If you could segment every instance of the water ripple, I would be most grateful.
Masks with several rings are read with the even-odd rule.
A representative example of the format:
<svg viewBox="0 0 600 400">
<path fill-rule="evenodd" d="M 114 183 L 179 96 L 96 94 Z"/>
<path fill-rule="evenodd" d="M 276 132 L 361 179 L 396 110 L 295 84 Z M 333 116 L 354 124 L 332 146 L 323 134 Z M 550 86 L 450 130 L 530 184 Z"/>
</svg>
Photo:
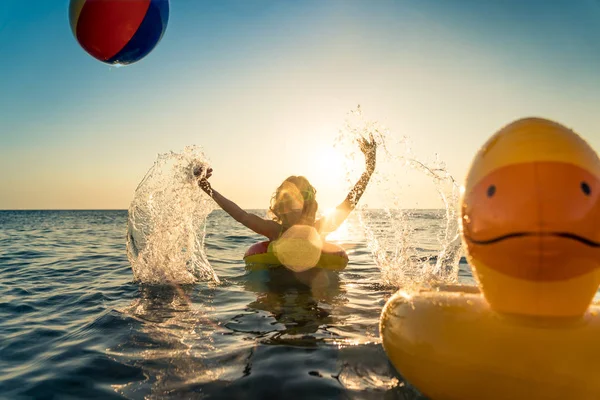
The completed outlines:
<svg viewBox="0 0 600 400">
<path fill-rule="evenodd" d="M 224 399 L 275 398 L 421 399 L 392 368 L 383 352 L 378 335 L 378 320 L 382 306 L 395 289 L 382 284 L 380 273 L 363 241 L 355 238 L 339 241 L 350 250 L 351 263 L 343 273 L 318 276 L 319 285 L 290 278 L 289 271 L 247 273 L 240 258 L 246 249 L 261 238 L 246 231 L 221 212 L 212 212 L 207 221 L 206 251 L 209 261 L 223 282 L 180 286 L 135 284 L 126 256 L 125 237 L 127 211 L 44 211 L 0 212 L 0 272 L 3 277 L 0 289 L 0 394 L 10 399 L 27 398 L 177 399 L 182 398 Z M 415 243 L 415 247 L 430 257 L 431 245 Z M 460 275 L 470 279 L 465 260 L 461 259 Z M 430 212 L 422 217 L 434 221 Z"/>
</svg>

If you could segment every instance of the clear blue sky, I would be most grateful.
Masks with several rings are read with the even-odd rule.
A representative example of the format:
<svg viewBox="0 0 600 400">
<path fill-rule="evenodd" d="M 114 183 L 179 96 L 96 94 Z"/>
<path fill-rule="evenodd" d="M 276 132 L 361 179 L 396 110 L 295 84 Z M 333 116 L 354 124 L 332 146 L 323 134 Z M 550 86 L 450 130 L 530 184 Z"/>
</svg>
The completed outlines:
<svg viewBox="0 0 600 400">
<path fill-rule="evenodd" d="M 600 150 L 600 2 L 593 0 L 569 1 L 456 1 L 248 0 L 233 1 L 171 0 L 171 16 L 165 36 L 150 56 L 131 66 L 118 69 L 96 61 L 81 49 L 70 31 L 67 0 L 1 0 L 0 11 L 0 209 L 33 208 L 127 208 L 139 181 L 159 154 L 194 144 L 203 146 L 214 167 L 214 186 L 246 208 L 265 208 L 273 190 L 288 174 L 303 174 L 313 181 L 326 208 L 345 198 L 340 177 L 326 157 L 347 113 L 360 103 L 368 118 L 379 120 L 395 134 L 410 136 L 415 153 L 425 160 L 437 153 L 457 179 L 462 180 L 476 150 L 494 131 L 518 117 L 535 116 L 550 118 L 570 126 Z M 431 185 L 424 176 L 406 193 L 405 206 L 437 207 Z M 378 206 L 376 189 L 366 194 L 368 204 Z"/>
</svg>

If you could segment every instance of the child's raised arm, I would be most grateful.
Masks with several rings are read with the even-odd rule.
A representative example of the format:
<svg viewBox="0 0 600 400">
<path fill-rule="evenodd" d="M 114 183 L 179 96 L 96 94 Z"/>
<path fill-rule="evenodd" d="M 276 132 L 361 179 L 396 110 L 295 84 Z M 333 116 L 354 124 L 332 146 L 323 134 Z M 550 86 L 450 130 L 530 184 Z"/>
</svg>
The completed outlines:
<svg viewBox="0 0 600 400">
<path fill-rule="evenodd" d="M 329 215 L 320 219 L 316 223 L 316 229 L 323 233 L 335 231 L 344 221 L 355 207 L 364 192 L 372 174 L 375 170 L 376 158 L 376 143 L 371 133 L 370 140 L 363 138 L 359 139 L 359 145 L 361 150 L 365 156 L 366 170 L 341 204 L 337 206 L 335 210 Z"/>
<path fill-rule="evenodd" d="M 198 182 L 199 187 L 206 193 L 226 212 L 237 221 L 258 234 L 265 236 L 271 240 L 277 238 L 281 230 L 281 226 L 274 221 L 264 219 L 254 214 L 246 212 L 233 202 L 213 189 L 207 179 L 212 175 L 212 169 L 209 167 L 205 177 L 201 178 Z M 199 175 L 201 171 L 200 171 L 195 174 Z"/>
</svg>

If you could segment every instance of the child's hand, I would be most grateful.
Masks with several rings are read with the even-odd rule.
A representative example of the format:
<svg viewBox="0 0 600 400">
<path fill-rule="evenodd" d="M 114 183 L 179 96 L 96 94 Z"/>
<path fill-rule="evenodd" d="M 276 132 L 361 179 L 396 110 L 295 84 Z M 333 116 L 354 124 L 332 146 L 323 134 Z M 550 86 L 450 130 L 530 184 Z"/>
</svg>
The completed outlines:
<svg viewBox="0 0 600 400">
<path fill-rule="evenodd" d="M 358 141 L 361 152 L 365 155 L 367 167 L 368 171 L 372 173 L 374 171 L 375 167 L 376 151 L 377 145 L 374 139 L 372 134 L 369 134 L 370 141 L 362 137 Z"/>
<path fill-rule="evenodd" d="M 208 167 L 204 176 L 203 177 L 204 170 L 204 166 L 199 166 L 194 168 L 193 173 L 195 177 L 200 178 L 198 181 L 198 186 L 207 194 L 212 197 L 212 189 L 210 184 L 208 180 L 212 175 L 212 168 Z"/>
<path fill-rule="evenodd" d="M 372 134 L 369 134 L 369 136 L 370 140 L 368 140 L 363 137 L 362 137 L 358 140 L 359 142 L 360 149 L 366 157 L 375 156 L 376 150 L 377 145 L 374 139 Z"/>
<path fill-rule="evenodd" d="M 209 179 L 212 174 L 213 169 L 209 167 L 206 171 L 206 174 L 207 175 L 203 176 L 202 175 L 204 171 L 204 166 L 201 165 L 194 168 L 193 172 L 194 176 L 198 178 L 202 177 L 204 179 Z"/>
</svg>

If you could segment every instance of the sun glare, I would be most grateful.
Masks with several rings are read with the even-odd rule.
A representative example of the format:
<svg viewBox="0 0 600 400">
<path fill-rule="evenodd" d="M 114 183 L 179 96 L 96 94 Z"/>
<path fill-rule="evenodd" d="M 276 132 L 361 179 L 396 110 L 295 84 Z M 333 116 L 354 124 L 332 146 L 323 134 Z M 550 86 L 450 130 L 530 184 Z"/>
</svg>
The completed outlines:
<svg viewBox="0 0 600 400">
<path fill-rule="evenodd" d="M 327 239 L 331 241 L 346 241 L 350 239 L 350 221 L 346 220 L 334 231 L 327 235 Z M 327 218 L 332 216 L 336 209 L 334 206 L 330 208 L 326 209 L 322 212 L 322 218 Z"/>
<path fill-rule="evenodd" d="M 310 160 L 310 164 L 305 165 L 310 169 L 306 171 L 307 177 L 317 190 L 318 194 L 319 207 L 323 210 L 328 208 L 337 206 L 347 194 L 346 188 L 347 184 L 345 175 L 344 158 L 339 152 L 330 145 L 322 145 L 315 149 L 314 153 Z"/>
<path fill-rule="evenodd" d="M 331 147 L 324 146 L 319 149 L 317 158 L 316 159 L 317 168 L 323 173 L 327 180 L 343 177 L 344 172 L 343 169 L 343 163 L 344 159 L 342 155 L 338 151 Z"/>
<path fill-rule="evenodd" d="M 335 207 L 332 207 L 327 209 L 322 212 L 322 216 L 326 218 L 330 217 L 336 209 Z"/>
<path fill-rule="evenodd" d="M 310 181 L 322 191 L 334 186 L 336 187 L 344 183 L 344 168 L 343 157 L 340 153 L 330 146 L 320 146 L 315 152 L 314 157 L 310 160 L 312 161 L 310 173 L 311 177 Z"/>
</svg>

